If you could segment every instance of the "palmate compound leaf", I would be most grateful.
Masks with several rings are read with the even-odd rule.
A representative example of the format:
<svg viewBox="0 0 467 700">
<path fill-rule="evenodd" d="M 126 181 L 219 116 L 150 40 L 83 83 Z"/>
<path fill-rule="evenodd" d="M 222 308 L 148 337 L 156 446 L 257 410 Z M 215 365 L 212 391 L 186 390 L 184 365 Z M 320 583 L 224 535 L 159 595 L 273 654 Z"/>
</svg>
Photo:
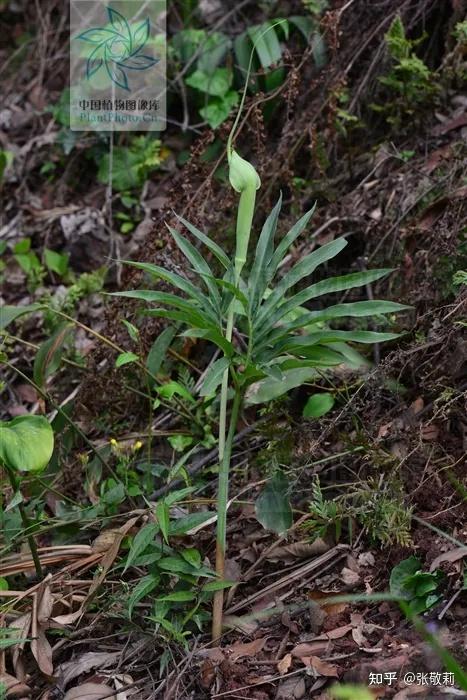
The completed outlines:
<svg viewBox="0 0 467 700">
<path fill-rule="evenodd" d="M 40 472 L 45 469 L 52 456 L 54 445 L 53 431 L 47 419 L 43 416 L 20 416 L 10 421 L 0 423 L 0 462 L 16 472 Z"/>
</svg>

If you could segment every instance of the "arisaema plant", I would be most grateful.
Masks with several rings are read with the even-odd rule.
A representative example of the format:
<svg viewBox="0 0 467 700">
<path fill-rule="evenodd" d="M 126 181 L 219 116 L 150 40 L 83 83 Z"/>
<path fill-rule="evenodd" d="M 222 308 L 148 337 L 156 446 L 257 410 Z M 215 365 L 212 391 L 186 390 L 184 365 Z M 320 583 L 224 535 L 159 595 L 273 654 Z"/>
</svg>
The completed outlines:
<svg viewBox="0 0 467 700">
<path fill-rule="evenodd" d="M 240 196 L 237 215 L 235 258 L 215 241 L 182 217 L 177 217 L 192 239 L 169 227 L 171 235 L 186 259 L 190 272 L 186 277 L 151 263 L 127 262 L 148 274 L 150 278 L 167 282 L 175 290 L 171 293 L 148 289 L 121 292 L 116 294 L 154 304 L 146 313 L 172 320 L 183 326 L 182 336 L 205 339 L 220 350 L 221 356 L 211 363 L 199 393 L 205 396 L 220 392 L 219 427 L 219 476 L 218 480 L 216 572 L 223 579 L 226 544 L 226 520 L 231 453 L 239 415 L 244 401 L 259 403 L 301 384 L 317 372 L 346 362 L 351 350 L 347 343 L 374 343 L 394 339 L 398 334 L 358 330 L 335 330 L 329 325 L 333 320 L 354 317 L 372 317 L 395 313 L 408 307 L 388 301 L 364 301 L 341 303 L 310 311 L 306 305 L 328 295 L 367 285 L 391 273 L 390 269 L 370 270 L 314 281 L 313 274 L 342 251 L 348 241 L 343 237 L 314 249 L 282 275 L 281 265 L 290 248 L 306 229 L 313 213 L 311 208 L 276 244 L 275 237 L 281 205 L 281 197 L 263 224 L 254 253 L 250 251 L 249 243 L 255 207 L 256 192 L 260 185 L 260 179 L 254 167 L 233 149 L 232 141 L 243 105 L 245 93 L 227 145 L 230 184 Z M 215 593 L 213 613 L 213 639 L 219 639 L 222 627 L 223 593 L 221 589 Z"/>
</svg>

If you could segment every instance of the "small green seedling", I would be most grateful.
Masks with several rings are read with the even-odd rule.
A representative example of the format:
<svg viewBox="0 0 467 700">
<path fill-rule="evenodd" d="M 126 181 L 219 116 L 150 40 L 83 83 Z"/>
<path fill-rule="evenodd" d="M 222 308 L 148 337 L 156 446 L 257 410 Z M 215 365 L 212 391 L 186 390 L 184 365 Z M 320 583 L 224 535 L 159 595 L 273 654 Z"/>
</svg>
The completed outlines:
<svg viewBox="0 0 467 700">
<path fill-rule="evenodd" d="M 8 475 L 13 491 L 13 499 L 10 505 L 17 505 L 26 531 L 30 531 L 31 525 L 24 506 L 20 487 L 21 483 L 22 473 L 40 473 L 45 469 L 52 455 L 54 446 L 54 438 L 52 429 L 47 419 L 42 416 L 20 416 L 10 421 L 0 423 L 0 465 L 4 467 Z M 42 578 L 42 570 L 35 541 L 33 535 L 28 535 L 28 541 L 31 551 L 38 578 Z"/>
<path fill-rule="evenodd" d="M 412 614 L 420 614 L 428 610 L 439 601 L 442 597 L 439 592 L 439 586 L 444 577 L 440 569 L 433 572 L 423 572 L 420 560 L 413 556 L 404 560 L 394 567 L 391 573 L 390 580 L 390 592 L 407 603 Z"/>
</svg>

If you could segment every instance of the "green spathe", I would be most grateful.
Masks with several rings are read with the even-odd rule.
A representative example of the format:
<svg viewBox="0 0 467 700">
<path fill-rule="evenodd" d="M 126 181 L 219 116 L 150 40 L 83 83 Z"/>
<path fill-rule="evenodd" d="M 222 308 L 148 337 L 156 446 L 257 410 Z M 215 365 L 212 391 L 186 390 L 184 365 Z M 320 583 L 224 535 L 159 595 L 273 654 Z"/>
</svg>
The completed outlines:
<svg viewBox="0 0 467 700">
<path fill-rule="evenodd" d="M 236 192 L 241 193 L 247 188 L 251 188 L 256 191 L 261 187 L 261 181 L 259 176 L 253 165 L 240 156 L 233 148 L 229 154 L 229 180 L 231 185 Z"/>
<path fill-rule="evenodd" d="M 246 263 L 248 247 L 255 207 L 256 191 L 261 186 L 261 182 L 257 172 L 253 166 L 239 155 L 234 149 L 228 150 L 229 170 L 229 180 L 234 190 L 240 194 L 240 199 L 237 216 L 236 237 L 235 266 L 235 276 L 237 284 L 240 277 L 241 271 Z"/>
<path fill-rule="evenodd" d="M 4 463 L 6 467 L 15 471 L 24 471 L 39 472 L 44 470 L 51 458 L 54 446 L 54 440 L 53 431 L 47 419 L 42 416 L 20 416 L 8 422 L 0 423 L 0 462 Z"/>
</svg>

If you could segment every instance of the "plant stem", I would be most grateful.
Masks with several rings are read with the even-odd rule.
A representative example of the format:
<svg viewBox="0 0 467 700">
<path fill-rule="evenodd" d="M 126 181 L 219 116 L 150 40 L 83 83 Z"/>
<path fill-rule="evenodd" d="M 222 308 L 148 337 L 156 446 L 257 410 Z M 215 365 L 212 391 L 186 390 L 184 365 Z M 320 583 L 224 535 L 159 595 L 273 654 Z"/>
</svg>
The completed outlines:
<svg viewBox="0 0 467 700">
<path fill-rule="evenodd" d="M 230 466 L 233 440 L 235 436 L 238 417 L 243 397 L 241 393 L 236 391 L 234 397 L 231 414 L 228 434 L 223 446 L 223 453 L 220 459 L 218 485 L 217 514 L 216 565 L 216 572 L 219 579 L 223 579 L 225 574 L 226 528 L 227 516 L 227 508 Z M 214 593 L 213 610 L 212 635 L 213 640 L 219 639 L 222 632 L 222 619 L 224 595 L 223 590 L 219 590 Z M 228 384 L 228 373 L 223 382 L 221 400 L 224 399 L 226 404 Z M 219 449 L 221 446 L 221 441 L 219 441 Z M 224 430 L 225 428 L 225 417 L 224 419 Z"/>
<path fill-rule="evenodd" d="M 39 579 L 43 579 L 43 573 L 39 557 L 35 540 L 33 534 L 27 535 L 27 539 L 31 552 L 37 576 Z M 18 507 L 23 524 L 27 532 L 31 529 L 32 525 L 27 514 L 23 503 L 21 502 Z M 11 469 L 5 466 L 14 494 L 20 491 L 19 484 L 15 475 Z"/>
</svg>

